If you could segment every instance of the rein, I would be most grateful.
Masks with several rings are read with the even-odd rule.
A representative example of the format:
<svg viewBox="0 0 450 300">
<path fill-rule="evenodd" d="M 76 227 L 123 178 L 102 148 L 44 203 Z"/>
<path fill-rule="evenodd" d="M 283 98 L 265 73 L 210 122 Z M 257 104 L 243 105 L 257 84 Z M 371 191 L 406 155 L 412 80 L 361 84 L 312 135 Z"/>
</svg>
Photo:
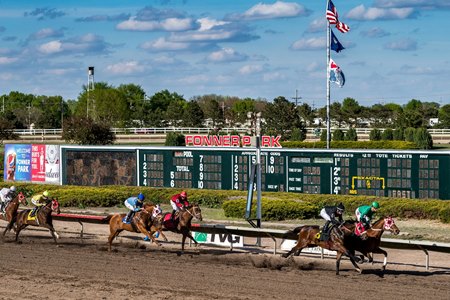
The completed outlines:
<svg viewBox="0 0 450 300">
<path fill-rule="evenodd" d="M 186 210 L 190 215 L 198 220 L 199 220 L 198 213 L 192 214 L 194 213 L 191 213 L 189 209 L 186 209 Z M 195 210 L 195 207 L 192 207 L 193 210 Z"/>
</svg>

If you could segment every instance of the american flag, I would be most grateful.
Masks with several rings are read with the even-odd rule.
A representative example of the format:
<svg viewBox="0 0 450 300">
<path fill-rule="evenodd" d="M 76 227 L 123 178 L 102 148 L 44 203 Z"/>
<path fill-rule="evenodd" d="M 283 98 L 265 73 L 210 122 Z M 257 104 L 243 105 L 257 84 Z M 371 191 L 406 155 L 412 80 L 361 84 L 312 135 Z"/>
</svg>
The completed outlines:
<svg viewBox="0 0 450 300">
<path fill-rule="evenodd" d="M 336 9 L 332 1 L 330 0 L 328 1 L 328 5 L 326 13 L 326 17 L 330 24 L 337 24 L 338 20 L 338 14 Z"/>
<path fill-rule="evenodd" d="M 330 0 L 328 2 L 328 4 L 326 13 L 326 17 L 330 24 L 336 24 L 336 28 L 340 31 L 344 33 L 348 32 L 350 29 L 351 28 L 347 25 L 339 21 L 337 11 L 332 1 Z"/>
</svg>

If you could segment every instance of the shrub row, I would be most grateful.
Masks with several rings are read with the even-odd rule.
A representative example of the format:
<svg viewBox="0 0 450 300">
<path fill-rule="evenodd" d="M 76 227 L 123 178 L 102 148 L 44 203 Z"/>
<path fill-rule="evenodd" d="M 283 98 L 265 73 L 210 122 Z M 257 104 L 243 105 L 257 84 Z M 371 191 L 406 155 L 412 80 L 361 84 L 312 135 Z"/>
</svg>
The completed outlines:
<svg viewBox="0 0 450 300">
<path fill-rule="evenodd" d="M 267 221 L 272 220 L 299 219 L 318 217 L 322 207 L 326 205 L 337 205 L 340 201 L 345 205 L 346 209 L 345 218 L 354 218 L 354 212 L 359 205 L 370 205 L 371 202 L 376 200 L 380 203 L 381 207 L 378 213 L 378 217 L 385 216 L 389 216 L 401 218 L 426 219 L 438 219 L 444 223 L 450 223 L 450 201 L 438 200 L 411 199 L 382 198 L 359 196 L 315 195 L 297 195 L 301 200 L 286 199 L 274 200 L 267 197 L 265 192 L 265 196 L 262 200 L 262 218 Z M 245 216 L 246 200 L 228 200 L 223 203 L 223 207 L 226 216 L 240 218 Z M 252 214 L 256 209 L 252 207 Z"/>
<path fill-rule="evenodd" d="M 331 141 L 330 145 L 332 148 L 347 149 L 417 149 L 417 147 L 414 143 L 410 142 L 400 141 Z M 287 148 L 326 148 L 326 142 L 321 141 L 319 142 L 307 142 L 289 141 L 287 142 L 281 142 L 282 147 Z"/>
<path fill-rule="evenodd" d="M 318 217 L 321 208 L 326 205 L 335 205 L 341 202 L 345 205 L 347 218 L 352 217 L 356 208 L 361 205 L 368 204 L 375 200 L 380 203 L 381 209 L 378 214 L 379 216 L 386 215 L 403 218 L 426 219 L 438 219 L 446 223 L 450 223 L 450 201 L 440 200 L 381 198 L 370 196 L 335 195 L 325 194 L 321 195 L 265 192 L 262 201 L 262 216 L 264 220 L 275 220 L 300 219 Z M 146 201 L 168 204 L 172 195 L 181 191 L 181 189 L 119 186 L 86 187 L 76 186 L 42 185 L 37 184 L 15 183 L 19 191 L 24 191 L 28 197 L 48 189 L 52 197 L 57 197 L 63 207 L 109 207 L 122 205 L 125 199 L 142 191 L 146 197 Z M 189 189 L 187 191 L 190 202 L 198 202 L 202 207 L 215 208 L 223 208 L 226 216 L 230 217 L 243 218 L 245 214 L 246 202 L 246 191 L 207 190 Z M 254 206 L 251 212 L 257 211 Z"/>
</svg>

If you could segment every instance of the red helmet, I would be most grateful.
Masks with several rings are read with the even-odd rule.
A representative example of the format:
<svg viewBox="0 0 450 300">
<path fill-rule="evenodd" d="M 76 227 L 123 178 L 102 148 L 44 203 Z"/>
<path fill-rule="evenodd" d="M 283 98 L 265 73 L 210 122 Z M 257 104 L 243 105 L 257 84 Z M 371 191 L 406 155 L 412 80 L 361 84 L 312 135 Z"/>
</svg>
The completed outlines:
<svg viewBox="0 0 450 300">
<path fill-rule="evenodd" d="M 187 198 L 187 193 L 184 191 L 183 190 L 180 194 L 181 197 L 186 198 Z"/>
</svg>

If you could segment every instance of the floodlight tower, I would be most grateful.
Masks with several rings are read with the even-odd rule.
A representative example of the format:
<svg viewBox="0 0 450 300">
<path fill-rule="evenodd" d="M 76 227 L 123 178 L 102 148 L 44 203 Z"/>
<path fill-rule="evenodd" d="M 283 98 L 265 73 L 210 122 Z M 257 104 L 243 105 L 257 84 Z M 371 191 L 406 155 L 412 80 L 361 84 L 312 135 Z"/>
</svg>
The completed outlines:
<svg viewBox="0 0 450 300">
<path fill-rule="evenodd" d="M 88 68 L 88 75 L 87 94 L 87 118 L 89 118 L 90 103 L 91 101 L 90 96 L 90 92 L 94 90 L 94 68 L 95 67 L 91 66 L 89 67 Z M 92 110 L 95 110 L 95 105 L 91 105 L 94 106 L 90 109 Z"/>
</svg>

